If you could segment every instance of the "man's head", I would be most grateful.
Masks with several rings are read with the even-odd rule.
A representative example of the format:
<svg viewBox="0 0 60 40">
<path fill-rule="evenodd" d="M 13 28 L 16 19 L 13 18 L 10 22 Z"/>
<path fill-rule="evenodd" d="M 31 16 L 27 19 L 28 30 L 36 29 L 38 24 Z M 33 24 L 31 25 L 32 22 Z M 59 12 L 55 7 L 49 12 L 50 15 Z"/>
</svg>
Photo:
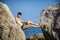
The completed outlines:
<svg viewBox="0 0 60 40">
<path fill-rule="evenodd" d="M 21 12 L 18 12 L 17 17 L 20 18 L 22 14 Z"/>
</svg>

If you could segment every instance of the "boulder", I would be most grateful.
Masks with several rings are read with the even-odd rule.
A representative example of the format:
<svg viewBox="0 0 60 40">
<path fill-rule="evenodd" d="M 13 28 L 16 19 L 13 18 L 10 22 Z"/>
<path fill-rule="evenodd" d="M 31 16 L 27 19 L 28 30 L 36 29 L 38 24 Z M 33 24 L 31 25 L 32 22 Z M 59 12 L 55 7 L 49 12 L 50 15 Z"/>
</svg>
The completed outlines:
<svg viewBox="0 0 60 40">
<path fill-rule="evenodd" d="M 5 4 L 0 2 L 0 40 L 26 40 L 25 34 L 24 33 L 22 29 L 20 28 L 22 27 L 17 26 L 17 25 L 12 14 L 9 9 L 9 7 Z"/>
<path fill-rule="evenodd" d="M 40 20 L 40 25 L 42 28 L 43 33 L 45 38 L 47 39 L 45 40 L 60 40 L 60 3 L 56 4 L 55 4 L 51 6 L 50 6 L 47 8 L 43 10 L 42 9 Z"/>
</svg>

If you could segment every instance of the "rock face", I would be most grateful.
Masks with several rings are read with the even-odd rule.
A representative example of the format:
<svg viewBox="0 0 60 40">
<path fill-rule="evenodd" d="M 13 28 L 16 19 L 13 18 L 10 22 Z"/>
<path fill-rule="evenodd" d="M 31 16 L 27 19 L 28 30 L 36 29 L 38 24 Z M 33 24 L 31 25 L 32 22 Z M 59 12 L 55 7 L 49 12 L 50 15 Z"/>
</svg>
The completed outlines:
<svg viewBox="0 0 60 40">
<path fill-rule="evenodd" d="M 41 16 L 40 25 L 42 28 L 43 33 L 46 39 L 47 40 L 60 40 L 60 4 L 56 4 L 51 6 L 50 6 L 47 8 L 43 10 L 42 9 Z"/>
<path fill-rule="evenodd" d="M 14 18 L 11 13 L 7 5 L 0 2 L 0 40 L 26 40 L 25 35 L 22 29 L 20 28 L 22 27 L 17 26 L 16 22 L 15 22 Z"/>
</svg>

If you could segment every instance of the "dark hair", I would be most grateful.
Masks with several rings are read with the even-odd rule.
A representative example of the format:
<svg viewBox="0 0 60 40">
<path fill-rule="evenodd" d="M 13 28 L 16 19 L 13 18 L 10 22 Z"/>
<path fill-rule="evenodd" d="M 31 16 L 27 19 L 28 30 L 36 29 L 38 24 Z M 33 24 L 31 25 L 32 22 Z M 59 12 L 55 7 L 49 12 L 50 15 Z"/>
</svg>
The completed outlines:
<svg viewBox="0 0 60 40">
<path fill-rule="evenodd" d="M 18 15 L 22 15 L 22 13 L 20 12 L 18 12 Z"/>
</svg>

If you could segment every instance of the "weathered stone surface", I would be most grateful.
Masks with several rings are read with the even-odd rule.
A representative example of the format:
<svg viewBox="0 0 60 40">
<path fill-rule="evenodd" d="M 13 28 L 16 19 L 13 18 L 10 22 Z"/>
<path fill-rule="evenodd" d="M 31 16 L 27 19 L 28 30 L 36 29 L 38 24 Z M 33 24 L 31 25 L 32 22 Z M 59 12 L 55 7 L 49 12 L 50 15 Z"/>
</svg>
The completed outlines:
<svg viewBox="0 0 60 40">
<path fill-rule="evenodd" d="M 50 6 L 42 11 L 41 14 L 40 25 L 42 28 L 43 33 L 46 39 L 47 40 L 60 40 L 60 4 L 56 4 L 51 6 Z"/>
<path fill-rule="evenodd" d="M 23 30 L 22 31 L 21 27 L 17 26 L 16 22 L 15 22 L 14 18 L 11 13 L 7 5 L 0 2 L 0 40 L 26 40 Z"/>
</svg>

